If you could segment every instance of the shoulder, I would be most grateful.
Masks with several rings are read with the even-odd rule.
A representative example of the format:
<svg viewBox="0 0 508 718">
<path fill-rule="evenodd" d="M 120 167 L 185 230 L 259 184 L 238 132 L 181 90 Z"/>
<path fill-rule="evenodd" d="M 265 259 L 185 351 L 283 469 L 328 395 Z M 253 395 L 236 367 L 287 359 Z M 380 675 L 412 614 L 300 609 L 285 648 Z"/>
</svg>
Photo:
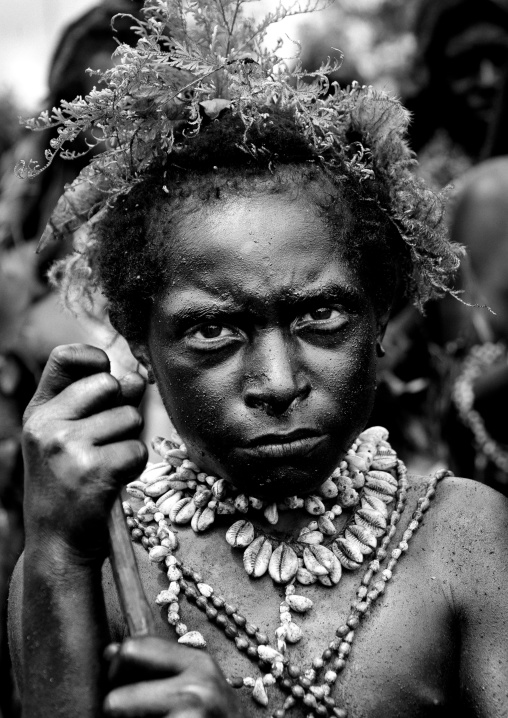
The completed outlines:
<svg viewBox="0 0 508 718">
<path fill-rule="evenodd" d="M 489 487 L 474 481 L 457 477 L 448 477 L 439 482 L 422 529 L 423 539 L 426 545 L 431 551 L 441 578 L 450 588 L 456 608 L 468 606 L 480 586 L 483 596 L 498 601 L 500 591 L 508 593 L 508 499 Z M 413 477 L 410 491 L 423 495 L 431 477 Z"/>
</svg>

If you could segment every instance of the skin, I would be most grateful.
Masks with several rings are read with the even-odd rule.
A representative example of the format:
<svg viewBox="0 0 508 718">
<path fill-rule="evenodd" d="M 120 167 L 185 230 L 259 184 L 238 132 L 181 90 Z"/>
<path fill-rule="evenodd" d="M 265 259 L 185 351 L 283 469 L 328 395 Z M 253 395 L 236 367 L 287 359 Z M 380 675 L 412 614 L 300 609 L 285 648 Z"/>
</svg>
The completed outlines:
<svg viewBox="0 0 508 718">
<path fill-rule="evenodd" d="M 254 493 L 292 494 L 297 486 L 311 490 L 324 479 L 346 444 L 364 426 L 374 394 L 375 345 L 383 330 L 370 295 L 362 290 L 362 280 L 344 260 L 334 230 L 310 207 L 282 196 L 227 200 L 200 211 L 179 226 L 171 253 L 171 273 L 154 304 L 146 344 L 132 347 L 155 374 L 165 402 L 195 459 L 205 468 L 223 473 L 239 487 L 249 483 Z M 267 716 L 283 702 L 278 698 L 266 709 L 254 706 L 246 689 L 233 694 L 223 675 L 257 675 L 251 663 L 195 607 L 183 602 L 182 619 L 207 637 L 207 654 L 173 645 L 163 609 L 155 611 L 159 638 L 127 641 L 108 650 L 109 684 L 101 667 L 101 654 L 110 637 L 118 640 L 125 634 L 107 567 L 103 576 L 104 599 L 100 589 L 101 566 L 107 550 L 104 531 L 107 508 L 119 487 L 141 469 L 146 455 L 136 438 L 141 418 L 129 404 L 136 403 L 141 385 L 135 377 L 118 382 L 110 377 L 104 353 L 89 347 L 73 347 L 53 354 L 27 418 L 25 444 L 27 468 L 27 550 L 14 580 L 11 597 L 11 639 L 18 676 L 25 677 L 24 718 L 52 715 L 96 716 L 104 694 L 107 715 L 193 717 Z M 508 609 L 506 500 L 486 487 L 457 479 L 446 480 L 392 582 L 357 635 L 352 656 L 334 694 L 353 716 L 447 716 L 458 707 L 462 716 L 506 716 L 508 697 L 506 685 Z M 276 629 L 283 590 L 266 578 L 254 582 L 244 572 L 240 555 L 224 542 L 224 527 L 218 526 L 201 536 L 184 527 L 179 533 L 184 560 L 271 637 Z M 345 572 L 339 588 L 332 592 L 317 584 L 301 591 L 315 601 L 315 608 L 300 620 L 306 638 L 290 650 L 297 664 L 306 665 L 328 645 L 335 628 L 347 617 L 361 574 Z M 262 460 L 241 450 L 244 443 L 265 433 L 284 433 L 303 426 L 323 432 L 325 447 L 289 448 L 285 457 L 270 449 Z M 137 559 L 149 601 L 167 584 L 167 578 L 139 552 Z M 406 527 L 427 480 L 414 478 L 400 532 Z M 205 309 L 195 314 L 181 327 L 176 315 L 198 299 Z M 307 517 L 293 513 L 283 529 L 297 531 Z M 335 286 L 333 297 L 322 291 L 331 281 Z M 219 300 L 236 306 L 217 311 Z M 348 517 L 346 511 L 337 524 L 340 531 Z M 301 293 L 315 297 L 302 303 Z"/>
</svg>

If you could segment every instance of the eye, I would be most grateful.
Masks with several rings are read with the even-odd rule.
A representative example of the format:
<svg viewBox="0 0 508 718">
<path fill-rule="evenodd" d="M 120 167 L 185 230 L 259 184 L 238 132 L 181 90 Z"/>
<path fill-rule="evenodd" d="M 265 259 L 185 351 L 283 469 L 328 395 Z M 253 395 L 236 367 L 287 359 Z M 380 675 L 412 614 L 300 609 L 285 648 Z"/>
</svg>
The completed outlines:
<svg viewBox="0 0 508 718">
<path fill-rule="evenodd" d="M 345 312 L 333 307 L 323 306 L 312 310 L 303 315 L 296 320 L 295 324 L 297 328 L 305 328 L 314 329 L 318 331 L 334 331 L 342 327 L 349 320 Z"/>
<path fill-rule="evenodd" d="M 228 335 L 233 333 L 230 329 L 222 325 L 218 324 L 209 323 L 202 325 L 194 331 L 194 335 L 198 338 L 208 340 L 221 338 Z"/>
<path fill-rule="evenodd" d="M 238 332 L 228 326 L 219 323 L 211 322 L 206 322 L 195 326 L 188 330 L 186 334 L 187 341 L 192 346 L 199 349 L 207 349 L 220 348 L 224 345 L 228 344 L 230 340 L 238 338 Z"/>
</svg>

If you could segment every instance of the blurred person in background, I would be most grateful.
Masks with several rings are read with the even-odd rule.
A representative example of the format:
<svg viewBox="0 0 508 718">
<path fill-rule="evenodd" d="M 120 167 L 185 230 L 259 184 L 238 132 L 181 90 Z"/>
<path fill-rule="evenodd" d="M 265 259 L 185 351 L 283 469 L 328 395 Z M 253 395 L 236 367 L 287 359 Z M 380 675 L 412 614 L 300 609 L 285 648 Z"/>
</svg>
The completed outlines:
<svg viewBox="0 0 508 718">
<path fill-rule="evenodd" d="M 508 157 L 504 156 L 485 161 L 469 171 L 461 180 L 451 222 L 451 237 L 466 247 L 468 257 L 461 270 L 465 297 L 479 305 L 472 308 L 461 305 L 452 307 L 448 302 L 443 303 L 442 326 L 444 345 L 453 361 L 450 373 L 451 399 L 444 426 L 444 436 L 450 447 L 450 462 L 452 470 L 469 472 L 470 476 L 508 495 L 508 431 L 505 412 L 508 397 Z M 492 310 L 486 311 L 485 304 Z"/>
<path fill-rule="evenodd" d="M 508 109 L 506 80 L 508 64 L 508 2 L 504 0 L 426 0 L 419 5 L 415 26 L 418 46 L 413 71 L 416 91 L 405 100 L 414 115 L 409 137 L 420 162 L 419 174 L 438 190 L 452 182 L 462 184 L 462 177 L 480 160 L 506 153 L 508 149 L 505 130 Z M 506 493 L 505 471 L 487 477 L 483 459 L 476 463 L 476 453 L 468 435 L 469 449 L 459 446 L 465 437 L 452 402 L 453 387 L 465 357 L 473 346 L 499 335 L 485 330 L 492 317 L 485 308 L 472 310 L 452 300 L 430 305 L 424 319 L 407 306 L 400 309 L 385 339 L 388 359 L 381 363 L 376 412 L 393 417 L 393 425 L 389 426 L 393 442 L 414 468 L 429 469 L 420 463 L 430 446 L 437 447 L 440 465 L 452 465 L 458 472 L 487 482 Z M 476 221 L 458 241 L 472 248 L 479 268 L 482 255 L 485 268 L 503 267 L 502 224 L 497 228 L 496 242 L 482 243 L 481 222 L 497 224 L 502 212 L 499 190 L 491 200 L 485 193 L 485 179 L 492 166 L 488 164 L 482 172 L 482 195 L 487 201 Z M 466 302 L 476 302 L 478 275 L 463 277 Z M 455 224 L 466 225 L 460 218 L 468 201 L 461 199 Z M 498 296 L 491 300 L 478 300 L 498 311 Z M 484 257 L 487 245 L 493 254 Z M 480 273 L 486 281 L 488 270 Z"/>
<path fill-rule="evenodd" d="M 51 133 L 45 132 L 23 134 L 15 145 L 3 154 L 0 187 L 0 649 L 1 653 L 0 674 L 0 717 L 17 715 L 9 677 L 10 673 L 5 633 L 5 610 L 8 580 L 23 544 L 22 515 L 22 468 L 19 442 L 23 411 L 35 389 L 41 370 L 53 346 L 70 341 L 87 341 L 91 327 L 84 327 L 61 309 L 45 278 L 47 268 L 56 257 L 56 252 L 65 252 L 69 248 L 55 247 L 39 255 L 35 255 L 35 248 L 50 215 L 66 184 L 71 182 L 88 161 L 87 157 L 69 162 L 57 158 L 47 170 L 35 179 L 25 182 L 15 176 L 13 170 L 16 159 L 35 157 L 44 166 L 44 151 L 49 144 Z M 112 64 L 111 55 L 120 41 L 135 45 L 136 37 L 131 28 L 132 20 L 120 17 L 114 20 L 114 33 L 110 22 L 115 14 L 125 12 L 137 14 L 143 3 L 132 0 L 105 0 L 64 28 L 54 52 L 49 69 L 47 107 L 52 108 L 62 99 L 69 100 L 88 93 L 96 83 L 96 78 L 84 71 L 88 68 L 105 70 Z M 86 148 L 85 142 L 81 141 L 72 148 L 81 153 Z M 7 130 L 3 135 L 4 144 L 8 135 Z"/>
<path fill-rule="evenodd" d="M 413 149 L 418 153 L 423 175 L 437 187 L 445 186 L 485 155 L 485 144 L 495 116 L 508 59 L 508 0 L 425 0 L 419 5 L 415 25 L 417 49 L 413 73 L 415 87 L 412 95 L 406 98 L 405 104 L 415 114 L 410 134 Z"/>
</svg>

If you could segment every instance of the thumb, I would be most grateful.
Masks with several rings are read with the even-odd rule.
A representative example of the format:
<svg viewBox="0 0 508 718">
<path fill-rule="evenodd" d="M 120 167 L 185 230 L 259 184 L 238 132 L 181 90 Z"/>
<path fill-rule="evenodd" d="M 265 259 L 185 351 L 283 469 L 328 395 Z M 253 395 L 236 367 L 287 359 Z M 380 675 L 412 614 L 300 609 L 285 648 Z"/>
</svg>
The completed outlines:
<svg viewBox="0 0 508 718">
<path fill-rule="evenodd" d="M 59 346 L 53 349 L 44 369 L 37 389 L 25 413 L 25 420 L 29 417 L 35 408 L 46 403 L 59 394 L 70 385 L 84 377 L 103 372 L 109 372 L 110 368 L 109 358 L 105 352 L 93 346 L 81 344 L 72 344 Z"/>
</svg>

